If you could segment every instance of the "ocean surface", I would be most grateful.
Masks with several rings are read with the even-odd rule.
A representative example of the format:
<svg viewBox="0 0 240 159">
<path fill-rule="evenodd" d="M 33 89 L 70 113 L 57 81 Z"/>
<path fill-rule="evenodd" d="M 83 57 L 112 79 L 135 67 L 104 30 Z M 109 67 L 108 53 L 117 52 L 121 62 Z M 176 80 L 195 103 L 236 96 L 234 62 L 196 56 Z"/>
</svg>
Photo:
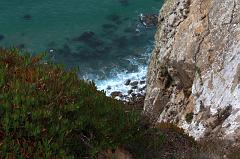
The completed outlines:
<svg viewBox="0 0 240 159">
<path fill-rule="evenodd" d="M 153 47 L 154 35 L 156 28 L 150 28 L 146 29 L 139 21 L 139 16 L 141 13 L 146 14 L 158 14 L 159 10 L 163 4 L 163 0 L 43 0 L 39 1 L 33 0 L 0 0 L 0 47 L 17 47 L 32 54 L 40 52 L 48 52 L 54 62 L 59 63 L 64 63 L 67 68 L 79 67 L 79 77 L 95 81 L 99 89 L 105 89 L 109 86 L 116 90 L 121 90 L 121 83 L 128 78 L 135 79 L 144 79 L 147 69 L 148 60 Z"/>
</svg>

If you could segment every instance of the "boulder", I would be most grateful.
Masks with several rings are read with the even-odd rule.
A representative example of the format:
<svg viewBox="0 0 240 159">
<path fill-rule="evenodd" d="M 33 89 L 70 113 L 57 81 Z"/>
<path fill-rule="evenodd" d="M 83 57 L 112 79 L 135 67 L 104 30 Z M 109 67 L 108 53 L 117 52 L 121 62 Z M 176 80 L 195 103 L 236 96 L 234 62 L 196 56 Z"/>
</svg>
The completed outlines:
<svg viewBox="0 0 240 159">
<path fill-rule="evenodd" d="M 131 89 L 138 89 L 138 86 L 136 85 L 134 86 L 132 86 Z"/>
<path fill-rule="evenodd" d="M 131 89 L 129 91 L 128 89 L 128 94 L 130 94 L 134 91 Z"/>
<path fill-rule="evenodd" d="M 147 83 L 146 82 L 145 80 L 142 80 L 138 83 L 143 84 Z"/>
<path fill-rule="evenodd" d="M 137 86 L 139 82 L 137 81 L 133 81 L 129 84 L 132 86 Z"/>
<path fill-rule="evenodd" d="M 124 83 L 124 85 L 129 85 L 131 82 L 130 78 L 129 80 L 128 78 Z"/>
</svg>

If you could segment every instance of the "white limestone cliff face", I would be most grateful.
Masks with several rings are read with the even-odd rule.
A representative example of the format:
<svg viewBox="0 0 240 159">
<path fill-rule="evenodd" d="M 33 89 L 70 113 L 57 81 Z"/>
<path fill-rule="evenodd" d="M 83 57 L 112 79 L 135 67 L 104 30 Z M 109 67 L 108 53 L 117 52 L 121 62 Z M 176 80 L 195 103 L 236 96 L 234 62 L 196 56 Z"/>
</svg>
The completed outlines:
<svg viewBox="0 0 240 159">
<path fill-rule="evenodd" d="M 155 36 L 156 42 L 149 66 L 147 78 L 147 90 L 144 107 L 144 112 L 157 122 L 169 122 L 174 123 L 185 129 L 191 135 L 198 139 L 203 137 L 212 135 L 229 139 L 237 139 L 240 135 L 240 0 L 167 0 L 160 12 L 158 30 Z"/>
</svg>

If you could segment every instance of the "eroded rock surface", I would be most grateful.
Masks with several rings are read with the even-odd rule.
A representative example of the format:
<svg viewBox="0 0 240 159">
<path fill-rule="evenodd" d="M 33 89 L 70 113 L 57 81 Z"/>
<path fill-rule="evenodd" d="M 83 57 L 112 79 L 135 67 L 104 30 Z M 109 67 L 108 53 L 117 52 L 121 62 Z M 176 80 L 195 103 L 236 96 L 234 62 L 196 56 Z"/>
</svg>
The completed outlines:
<svg viewBox="0 0 240 159">
<path fill-rule="evenodd" d="M 149 66 L 147 82 L 147 91 L 145 100 L 144 111 L 147 114 L 156 122 L 169 122 L 174 123 L 182 127 L 191 135 L 197 139 L 206 136 L 212 135 L 229 139 L 234 139 L 240 136 L 240 0 L 167 0 L 160 12 L 158 25 L 158 30 L 155 37 L 156 42 Z"/>
</svg>

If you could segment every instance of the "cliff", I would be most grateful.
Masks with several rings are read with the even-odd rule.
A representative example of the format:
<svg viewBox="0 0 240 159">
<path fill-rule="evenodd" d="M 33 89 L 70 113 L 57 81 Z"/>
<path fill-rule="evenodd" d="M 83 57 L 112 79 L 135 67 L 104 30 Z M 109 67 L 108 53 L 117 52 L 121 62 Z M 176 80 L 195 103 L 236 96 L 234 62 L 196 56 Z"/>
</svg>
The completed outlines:
<svg viewBox="0 0 240 159">
<path fill-rule="evenodd" d="M 155 36 L 156 42 L 149 66 L 147 78 L 147 91 L 144 106 L 144 112 L 148 115 L 156 122 L 170 122 L 176 124 L 181 127 L 188 133 L 197 139 L 208 136 L 215 136 L 226 139 L 237 139 L 240 135 L 240 0 L 234 0 L 167 0 L 161 10 L 159 16 L 159 23 L 157 32 Z"/>
</svg>

